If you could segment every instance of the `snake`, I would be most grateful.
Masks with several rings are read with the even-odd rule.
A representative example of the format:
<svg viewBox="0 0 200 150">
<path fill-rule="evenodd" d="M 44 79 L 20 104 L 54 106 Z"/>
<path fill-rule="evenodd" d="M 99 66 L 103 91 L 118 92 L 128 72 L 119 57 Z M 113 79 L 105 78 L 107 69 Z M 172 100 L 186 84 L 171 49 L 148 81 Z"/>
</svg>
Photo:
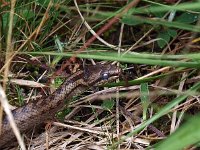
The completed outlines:
<svg viewBox="0 0 200 150">
<path fill-rule="evenodd" d="M 121 69 L 115 65 L 109 64 L 99 64 L 97 65 L 89 65 L 82 70 L 80 70 L 71 75 L 51 94 L 30 102 L 21 107 L 19 107 L 13 110 L 12 113 L 15 122 L 21 134 L 24 134 L 29 131 L 35 127 L 39 126 L 44 123 L 50 121 L 54 118 L 56 113 L 69 103 L 70 100 L 75 96 L 77 96 L 92 87 L 104 84 L 114 80 L 115 79 L 118 78 Z M 13 143 L 16 139 L 9 122 L 6 114 L 3 118 L 2 123 L 0 137 L 0 149 L 7 147 L 9 143 Z"/>
</svg>

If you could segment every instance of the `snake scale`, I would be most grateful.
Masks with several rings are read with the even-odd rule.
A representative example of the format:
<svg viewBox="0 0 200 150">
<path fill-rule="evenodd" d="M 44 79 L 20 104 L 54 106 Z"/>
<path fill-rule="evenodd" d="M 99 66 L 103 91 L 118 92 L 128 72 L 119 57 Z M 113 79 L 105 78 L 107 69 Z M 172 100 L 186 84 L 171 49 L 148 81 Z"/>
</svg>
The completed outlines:
<svg viewBox="0 0 200 150">
<path fill-rule="evenodd" d="M 30 130 L 37 126 L 38 126 L 47 121 L 52 120 L 56 112 L 65 106 L 66 102 L 64 101 L 69 101 L 72 97 L 80 94 L 87 90 L 88 88 L 108 82 L 112 80 L 118 76 L 120 72 L 120 68 L 114 65 L 108 64 L 103 64 L 105 65 L 97 64 L 99 65 L 85 67 L 87 69 L 78 71 L 67 78 L 64 82 L 55 92 L 50 95 L 28 103 L 27 104 L 12 111 L 14 118 L 15 122 L 21 133 L 25 133 Z M 0 138 L 0 149 L 1 149 L 9 145 L 10 141 L 11 142 L 17 141 L 16 140 L 15 136 L 11 128 L 7 117 L 4 117 L 2 123 Z"/>
</svg>

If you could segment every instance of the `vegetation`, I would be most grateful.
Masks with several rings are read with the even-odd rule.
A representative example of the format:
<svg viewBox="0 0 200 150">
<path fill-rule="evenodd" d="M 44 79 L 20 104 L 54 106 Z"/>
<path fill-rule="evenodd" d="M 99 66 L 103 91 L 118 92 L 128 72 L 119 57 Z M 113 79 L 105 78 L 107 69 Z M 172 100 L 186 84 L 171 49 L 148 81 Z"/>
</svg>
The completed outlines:
<svg viewBox="0 0 200 150">
<path fill-rule="evenodd" d="M 200 139 L 199 94 L 200 84 L 199 79 L 200 57 L 200 37 L 200 23 L 199 19 L 200 11 L 200 1 L 178 0 L 158 0 L 154 1 L 146 0 L 134 0 L 130 1 L 110 0 L 99 1 L 95 0 L 68 1 L 54 0 L 40 0 L 12 1 L 0 0 L 0 75 L 2 86 L 10 105 L 19 107 L 44 95 L 48 95 L 64 81 L 66 77 L 90 64 L 103 63 L 114 63 L 122 68 L 123 72 L 119 80 L 88 91 L 80 96 L 74 97 L 69 106 L 56 114 L 61 123 L 54 122 L 51 128 L 44 128 L 38 133 L 33 133 L 32 137 L 27 136 L 24 141 L 27 148 L 40 149 L 72 149 L 76 148 L 99 149 L 175 149 L 198 149 Z"/>
</svg>

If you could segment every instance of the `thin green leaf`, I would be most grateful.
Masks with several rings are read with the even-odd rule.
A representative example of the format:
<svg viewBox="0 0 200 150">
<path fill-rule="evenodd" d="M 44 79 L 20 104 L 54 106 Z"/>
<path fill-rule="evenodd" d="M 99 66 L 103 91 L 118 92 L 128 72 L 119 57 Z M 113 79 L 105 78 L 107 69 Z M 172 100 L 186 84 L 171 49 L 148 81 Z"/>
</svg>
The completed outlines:
<svg viewBox="0 0 200 150">
<path fill-rule="evenodd" d="M 149 94 L 148 83 L 142 83 L 140 87 L 140 96 L 143 108 L 143 120 L 146 120 L 147 118 L 147 110 L 150 103 L 149 98 Z"/>
<path fill-rule="evenodd" d="M 189 10 L 198 10 L 196 11 L 200 10 L 200 2 L 187 2 L 172 6 L 160 4 L 158 3 L 154 3 L 153 1 L 143 0 L 144 1 L 155 4 L 159 5 L 158 6 L 154 6 L 147 8 L 143 9 L 145 8 L 140 8 L 132 9 L 135 11 L 133 11 L 134 13 L 133 14 L 145 13 L 152 12 L 158 12 L 162 13 L 160 12 L 165 12 L 173 10 L 178 10 L 182 11 Z"/>
<path fill-rule="evenodd" d="M 200 58 L 199 56 L 198 60 L 185 61 L 177 60 L 178 61 L 170 60 L 164 60 L 164 58 L 170 58 L 169 56 L 172 56 L 173 59 L 173 55 L 163 55 L 139 54 L 133 54 L 131 53 L 124 55 L 119 56 L 117 53 L 110 53 L 106 52 L 104 53 L 100 53 L 94 52 L 96 53 L 87 53 L 77 54 L 76 57 L 92 59 L 103 60 L 115 61 L 131 63 L 142 64 L 155 65 L 164 66 L 181 67 L 200 68 L 200 62 L 198 62 Z M 75 55 L 72 53 L 62 53 L 46 52 L 42 52 L 43 55 L 57 55 L 70 57 Z M 24 53 L 33 54 L 40 54 L 41 56 L 41 52 L 26 52 Z M 180 58 L 184 58 L 182 57 L 188 58 L 188 56 L 184 55 L 180 55 Z M 196 56 L 192 55 L 195 57 L 198 57 Z M 198 54 L 196 55 L 200 56 Z M 191 54 L 190 56 L 192 56 Z"/>
<path fill-rule="evenodd" d="M 166 150 L 172 149 L 174 150 L 178 150 L 183 149 L 196 143 L 200 141 L 200 115 L 196 116 L 195 116 L 190 119 L 174 133 L 165 140 L 155 145 L 154 146 L 154 150 L 161 150 L 159 149 Z"/>
<path fill-rule="evenodd" d="M 142 24 L 145 22 L 143 20 L 139 20 L 133 16 L 131 17 L 125 17 L 127 16 L 123 17 L 121 21 L 122 23 L 135 26 L 136 25 Z"/>
<path fill-rule="evenodd" d="M 135 22 L 138 21 L 143 21 L 145 23 L 155 25 L 163 25 L 161 26 L 171 27 L 179 29 L 187 30 L 189 31 L 200 32 L 200 28 L 199 26 L 191 25 L 185 23 L 177 22 L 173 21 L 175 22 L 169 22 L 163 19 L 158 19 L 160 18 L 153 19 L 145 17 L 133 16 L 135 17 L 128 15 L 130 16 L 125 16 L 126 18 L 126 20 L 134 20 Z M 130 24 L 128 24 L 129 22 L 126 24 L 131 25 L 132 25 L 131 23 L 133 22 L 130 22 Z"/>
</svg>

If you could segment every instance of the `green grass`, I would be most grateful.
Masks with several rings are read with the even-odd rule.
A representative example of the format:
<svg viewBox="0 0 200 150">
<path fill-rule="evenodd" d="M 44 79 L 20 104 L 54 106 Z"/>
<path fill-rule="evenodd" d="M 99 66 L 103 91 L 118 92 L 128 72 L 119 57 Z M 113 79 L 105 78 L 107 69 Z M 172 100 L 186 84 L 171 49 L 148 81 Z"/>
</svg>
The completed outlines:
<svg viewBox="0 0 200 150">
<path fill-rule="evenodd" d="M 198 79 L 199 75 L 200 61 L 199 44 L 200 40 L 198 40 L 200 31 L 199 21 L 200 9 L 200 2 L 196 1 L 192 2 L 188 1 L 177 4 L 168 4 L 163 1 L 158 0 L 154 1 L 142 0 L 136 8 L 132 8 L 120 18 L 118 23 L 113 24 L 109 30 L 100 35 L 105 41 L 117 47 L 122 40 L 120 53 L 97 40 L 90 45 L 86 50 L 80 53 L 79 49 L 92 35 L 85 27 L 80 19 L 73 1 L 47 0 L 33 1 L 29 0 L 25 2 L 17 1 L 12 25 L 10 26 L 10 9 L 9 5 L 1 8 L 0 13 L 0 56 L 0 65 L 7 62 L 6 53 L 10 52 L 13 53 L 18 51 L 18 56 L 15 56 L 9 70 L 11 74 L 8 78 L 19 78 L 30 80 L 30 76 L 35 79 L 42 78 L 42 82 L 47 82 L 66 60 L 75 55 L 77 60 L 74 64 L 70 64 L 65 71 L 68 75 L 73 72 L 73 67 L 83 68 L 92 62 L 106 61 L 107 62 L 119 61 L 121 68 L 129 73 L 136 73 L 136 75 L 129 74 L 116 83 L 108 83 L 102 87 L 133 86 L 138 84 L 142 88 L 132 91 L 139 93 L 137 98 L 131 97 L 138 103 L 143 103 L 143 117 L 144 121 L 135 129 L 127 134 L 123 134 L 121 138 L 117 139 L 113 137 L 107 144 L 107 149 L 114 149 L 120 144 L 125 147 L 123 141 L 132 136 L 140 137 L 139 133 L 150 124 L 156 125 L 157 129 L 164 130 L 167 139 L 150 141 L 150 145 L 143 148 L 168 149 L 183 149 L 191 146 L 198 147 L 200 139 L 199 135 L 199 110 L 195 104 L 189 107 L 185 113 L 189 116 L 195 115 L 191 119 L 183 118 L 184 122 L 173 134 L 169 134 L 171 120 L 173 112 L 172 109 L 193 97 L 197 102 L 199 93 L 200 83 Z M 82 3 L 77 1 L 80 9 L 85 19 L 94 31 L 96 32 L 113 17 L 124 9 L 127 4 L 125 2 L 109 1 Z M 24 103 L 23 99 L 29 96 L 25 91 L 31 91 L 22 86 L 8 84 L 9 88 L 6 90 L 16 96 L 11 99 L 18 99 L 16 103 Z M 115 114 L 115 102 L 112 97 L 111 101 L 98 102 L 90 105 L 102 105 L 102 107 L 108 108 L 111 113 Z M 134 114 L 131 108 L 135 108 L 130 99 L 122 97 L 120 100 L 120 105 L 125 106 Z M 151 103 L 151 95 L 155 95 L 160 98 L 154 103 L 158 103 L 159 107 L 158 112 Z M 163 67 L 169 67 L 168 69 L 141 79 L 136 79 L 161 69 Z M 165 125 L 159 124 L 159 119 L 163 119 L 170 124 Z M 152 136 L 148 130 L 144 130 L 142 136 Z M 107 122 L 112 122 L 112 130 L 115 130 L 115 121 L 113 118 Z M 156 88 L 152 88 L 151 85 L 156 85 L 162 88 L 156 94 Z M 167 89 L 171 90 L 169 95 L 164 94 L 163 89 Z M 8 30 L 12 26 L 12 35 L 10 40 Z M 5 76 L 1 68 L 0 74 L 1 80 Z M 102 115 L 96 117 L 100 123 L 103 115 L 98 113 Z M 65 75 L 64 73 L 58 77 L 59 81 Z M 150 107 L 153 113 L 150 118 L 149 113 Z M 135 44 L 134 50 L 130 51 L 130 47 Z M 12 41 L 12 45 L 6 44 L 8 40 Z M 182 80 L 181 76 L 185 73 L 186 77 Z M 180 112 L 185 109 L 181 108 L 176 111 Z M 89 117 L 91 111 L 85 111 L 86 112 Z M 182 83 L 184 84 L 181 90 L 179 88 Z M 120 41 L 119 39 L 120 31 L 122 35 Z M 80 111 L 77 115 L 82 115 L 86 118 Z M 43 65 L 47 65 L 47 69 L 44 69 Z M 37 69 L 37 76 L 33 73 Z M 35 93 L 38 93 L 39 89 L 35 89 Z M 169 15 L 173 15 L 171 21 Z M 99 112 L 96 108 L 94 112 Z M 133 143 L 131 148 L 135 148 Z M 176 118 L 181 117 L 177 114 Z M 149 30 L 152 31 L 146 35 Z M 10 46 L 12 51 L 8 50 Z M 169 120 L 165 119 L 167 115 Z M 73 111 L 72 107 L 69 112 Z M 78 120 L 81 122 L 86 120 Z M 121 123 L 124 123 L 122 118 Z M 45 75 L 42 74 L 47 71 Z M 134 67 L 134 69 L 129 68 Z"/>
</svg>

